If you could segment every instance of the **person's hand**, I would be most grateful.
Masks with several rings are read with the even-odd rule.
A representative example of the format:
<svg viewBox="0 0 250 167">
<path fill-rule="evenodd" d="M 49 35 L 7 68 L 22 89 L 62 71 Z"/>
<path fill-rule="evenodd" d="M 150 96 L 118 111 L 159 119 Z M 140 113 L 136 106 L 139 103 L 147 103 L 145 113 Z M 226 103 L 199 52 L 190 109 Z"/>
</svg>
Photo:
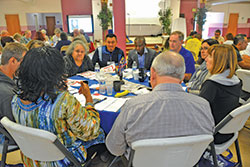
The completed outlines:
<svg viewBox="0 0 250 167">
<path fill-rule="evenodd" d="M 93 103 L 93 101 L 90 91 L 89 87 L 86 83 L 82 82 L 81 83 L 80 82 L 81 86 L 79 90 L 79 94 L 83 94 L 85 96 L 86 100 L 86 104 L 90 102 L 91 103 Z"/>
</svg>

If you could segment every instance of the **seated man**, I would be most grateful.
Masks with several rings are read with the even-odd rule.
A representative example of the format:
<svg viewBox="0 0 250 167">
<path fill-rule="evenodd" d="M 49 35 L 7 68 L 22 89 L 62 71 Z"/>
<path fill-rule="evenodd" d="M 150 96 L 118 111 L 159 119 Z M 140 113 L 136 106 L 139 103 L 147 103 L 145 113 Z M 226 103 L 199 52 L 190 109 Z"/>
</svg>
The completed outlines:
<svg viewBox="0 0 250 167">
<path fill-rule="evenodd" d="M 16 85 L 14 81 L 13 80 L 14 75 L 22 60 L 27 51 L 27 49 L 23 44 L 17 43 L 10 43 L 3 49 L 0 68 L 0 119 L 1 119 L 5 116 L 7 116 L 10 120 L 15 121 L 15 120 L 12 113 L 11 104 L 12 99 L 14 95 L 14 90 L 16 89 Z M 4 140 L 4 136 L 0 133 L 0 144 L 3 144 Z"/>
<path fill-rule="evenodd" d="M 14 120 L 11 109 L 11 101 L 14 94 L 13 90 L 15 89 L 15 82 L 13 81 L 13 77 L 17 68 L 18 68 L 23 57 L 27 51 L 27 48 L 21 44 L 17 43 L 10 43 L 3 49 L 1 61 L 0 70 L 0 119 L 5 116 L 7 116 L 10 120 L 14 121 Z"/>
<path fill-rule="evenodd" d="M 211 38 L 216 40 L 220 43 L 218 44 L 223 44 L 225 40 L 224 39 L 221 35 L 221 30 L 217 29 L 215 32 L 213 37 Z"/>
<path fill-rule="evenodd" d="M 105 40 L 105 45 L 96 49 L 92 59 L 93 65 L 94 65 L 97 63 L 99 63 L 100 67 L 103 67 L 108 65 L 108 62 L 112 62 L 119 63 L 122 57 L 124 57 L 124 53 L 123 52 L 120 48 L 116 47 L 117 43 L 117 38 L 115 34 L 107 34 Z"/>
<path fill-rule="evenodd" d="M 146 47 L 145 37 L 136 37 L 134 42 L 135 46 L 135 49 L 130 51 L 128 55 L 128 68 L 132 68 L 132 65 L 135 60 L 137 64 L 137 68 L 144 68 L 150 71 L 151 65 L 153 61 L 156 56 L 156 51 L 152 49 Z"/>
<path fill-rule="evenodd" d="M 179 31 L 174 31 L 176 32 L 171 33 L 169 41 L 169 46 L 170 50 L 178 53 L 182 55 L 185 61 L 186 70 L 185 73 L 185 78 L 184 78 L 187 82 L 191 77 L 192 75 L 195 71 L 195 62 L 192 53 L 186 49 L 182 46 L 184 38 L 184 34 L 183 33 Z"/>
<path fill-rule="evenodd" d="M 116 156 L 123 155 L 128 148 L 131 147 L 132 142 L 143 139 L 175 137 L 182 136 L 208 134 L 213 135 L 214 125 L 214 121 L 209 104 L 206 100 L 197 96 L 185 92 L 180 84 L 184 78 L 185 66 L 183 57 L 177 53 L 169 51 L 166 51 L 157 56 L 152 63 L 151 72 L 151 83 L 153 90 L 151 93 L 135 97 L 125 103 L 111 130 L 106 139 L 106 145 L 109 151 Z"/>
<path fill-rule="evenodd" d="M 241 57 L 240 52 L 240 51 L 245 50 L 248 44 L 247 42 L 247 38 L 242 34 L 239 34 L 234 37 L 234 41 L 232 42 L 234 42 L 232 46 L 234 47 L 236 51 L 238 64 L 241 68 L 250 70 L 250 57 L 246 56 Z"/>
</svg>

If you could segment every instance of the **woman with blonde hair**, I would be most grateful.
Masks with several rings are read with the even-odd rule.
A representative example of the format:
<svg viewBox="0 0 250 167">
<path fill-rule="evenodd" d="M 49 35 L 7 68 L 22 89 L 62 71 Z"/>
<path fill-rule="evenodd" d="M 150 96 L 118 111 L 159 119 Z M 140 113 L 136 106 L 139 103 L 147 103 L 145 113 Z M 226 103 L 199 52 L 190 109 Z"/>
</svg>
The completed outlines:
<svg viewBox="0 0 250 167">
<path fill-rule="evenodd" d="M 234 109 L 239 106 L 239 100 L 241 88 L 241 82 L 235 74 L 237 67 L 237 57 L 235 49 L 232 46 L 223 44 L 216 44 L 208 48 L 208 55 L 206 59 L 205 58 L 207 69 L 211 75 L 203 84 L 200 92 L 200 96 L 206 99 L 210 104 L 213 116 L 216 124 L 217 124 Z M 216 134 L 215 137 L 215 143 L 218 144 L 222 143 L 230 139 L 234 134 Z"/>
</svg>

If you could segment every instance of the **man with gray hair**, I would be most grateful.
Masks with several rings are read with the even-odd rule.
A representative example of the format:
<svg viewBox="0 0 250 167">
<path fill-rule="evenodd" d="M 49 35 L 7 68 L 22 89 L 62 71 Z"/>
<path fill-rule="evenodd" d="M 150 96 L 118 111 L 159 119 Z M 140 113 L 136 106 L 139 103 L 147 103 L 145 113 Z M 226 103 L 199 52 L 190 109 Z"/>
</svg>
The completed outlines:
<svg viewBox="0 0 250 167">
<path fill-rule="evenodd" d="M 181 83 L 184 77 L 185 69 L 185 65 L 183 57 L 178 53 L 170 51 L 166 51 L 157 56 L 154 60 L 151 67 L 151 77 L 150 79 L 153 91 L 147 94 L 135 97 L 125 103 L 122 109 L 106 139 L 106 146 L 111 153 L 117 156 L 123 155 L 130 146 L 131 148 L 131 143 L 142 139 L 161 138 L 207 134 L 213 135 L 214 125 L 214 121 L 209 104 L 205 99 L 185 92 L 182 88 Z"/>
<path fill-rule="evenodd" d="M 14 121 L 11 108 L 11 101 L 14 94 L 13 90 L 15 89 L 15 84 L 13 80 L 14 75 L 21 62 L 23 58 L 23 57 L 27 51 L 27 48 L 23 45 L 19 43 L 10 43 L 5 46 L 3 50 L 2 55 L 0 69 L 0 119 L 2 119 L 2 117 L 6 116 L 13 121 Z"/>
<path fill-rule="evenodd" d="M 242 34 L 237 34 L 234 38 L 232 47 L 233 46 L 235 49 L 237 54 L 237 58 L 238 64 L 241 68 L 246 69 L 250 69 L 250 63 L 248 63 L 250 60 L 250 58 L 248 57 L 244 57 L 242 58 L 240 54 L 240 51 L 245 50 L 247 46 L 248 45 L 246 36 Z"/>
</svg>

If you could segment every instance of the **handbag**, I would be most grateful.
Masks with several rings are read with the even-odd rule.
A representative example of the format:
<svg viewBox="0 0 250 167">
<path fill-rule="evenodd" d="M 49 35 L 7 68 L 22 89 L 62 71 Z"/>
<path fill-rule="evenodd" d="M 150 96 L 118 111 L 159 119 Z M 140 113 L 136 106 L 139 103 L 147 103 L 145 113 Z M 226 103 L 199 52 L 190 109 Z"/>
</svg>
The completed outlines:
<svg viewBox="0 0 250 167">
<path fill-rule="evenodd" d="M 217 159 L 218 167 L 233 167 L 237 164 L 231 160 L 233 156 L 232 152 L 228 149 L 225 151 L 229 154 L 226 156 L 224 156 L 220 154 L 215 156 L 217 157 Z M 201 158 L 198 163 L 198 166 L 201 167 L 213 167 L 214 165 L 212 154 L 211 154 L 209 150 L 208 152 L 207 149 L 203 154 Z"/>
</svg>

